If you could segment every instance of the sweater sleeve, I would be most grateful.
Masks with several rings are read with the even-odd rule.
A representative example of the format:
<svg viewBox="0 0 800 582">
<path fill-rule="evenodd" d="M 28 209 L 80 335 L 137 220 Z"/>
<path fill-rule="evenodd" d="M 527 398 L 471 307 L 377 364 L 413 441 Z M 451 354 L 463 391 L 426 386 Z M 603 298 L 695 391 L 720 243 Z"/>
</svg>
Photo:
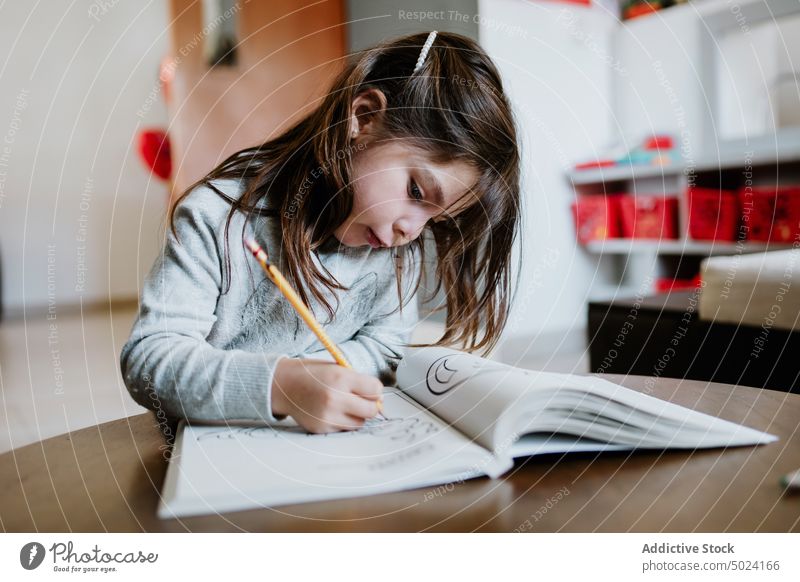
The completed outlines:
<svg viewBox="0 0 800 582">
<path fill-rule="evenodd" d="M 274 371 L 279 359 L 289 355 L 281 353 L 265 353 L 213 347 L 206 340 L 216 319 L 216 305 L 222 290 L 222 266 L 213 216 L 205 204 L 195 202 L 191 194 L 175 208 L 175 224 L 179 239 L 167 228 L 165 246 L 145 279 L 141 293 L 139 312 L 131 333 L 120 354 L 121 373 L 127 388 L 134 400 L 145 407 L 172 417 L 202 420 L 228 420 L 241 419 L 277 422 L 271 410 L 271 388 Z"/>
<path fill-rule="evenodd" d="M 409 299 L 404 296 L 404 304 L 402 314 L 399 310 L 386 315 L 373 318 L 366 324 L 349 340 L 337 345 L 354 369 L 362 373 L 380 378 L 387 385 L 393 385 L 396 380 L 395 371 L 403 355 L 405 347 L 409 343 L 414 328 L 419 321 L 418 299 L 416 294 Z M 335 361 L 328 351 L 324 348 L 299 355 L 300 358 L 315 358 Z M 382 314 L 398 306 L 397 296 L 393 289 L 388 292 L 390 298 L 383 302 Z"/>
</svg>

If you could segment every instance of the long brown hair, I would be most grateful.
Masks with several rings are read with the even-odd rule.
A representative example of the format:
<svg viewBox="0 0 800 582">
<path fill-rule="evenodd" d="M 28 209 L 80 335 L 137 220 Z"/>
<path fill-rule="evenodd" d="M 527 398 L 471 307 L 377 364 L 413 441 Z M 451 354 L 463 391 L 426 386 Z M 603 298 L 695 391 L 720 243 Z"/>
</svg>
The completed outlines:
<svg viewBox="0 0 800 582">
<path fill-rule="evenodd" d="M 434 164 L 462 160 L 477 168 L 479 177 L 469 193 L 477 200 L 453 218 L 425 226 L 436 247 L 436 285 L 427 302 L 443 288 L 447 302 L 433 311 L 447 309 L 445 332 L 436 344 L 411 344 L 459 346 L 469 351 L 494 348 L 507 321 L 511 298 L 511 259 L 513 242 L 519 235 L 519 157 L 514 119 L 496 67 L 477 43 L 459 34 L 441 32 L 436 38 L 420 70 L 413 72 L 427 34 L 407 35 L 353 55 L 334 81 L 318 108 L 276 138 L 233 154 L 182 193 L 169 212 L 169 222 L 175 233 L 174 208 L 196 187 L 204 183 L 232 204 L 225 226 L 227 292 L 230 287 L 228 229 L 236 210 L 246 213 L 246 225 L 256 214 L 280 217 L 282 243 L 286 253 L 286 276 L 307 304 L 309 300 L 301 282 L 307 282 L 311 292 L 333 318 L 334 312 L 317 285 L 344 290 L 334 276 L 318 271 L 308 252 L 319 248 L 348 217 L 353 205 L 350 120 L 352 100 L 366 89 L 378 89 L 388 100 L 378 125 L 381 139 L 399 139 L 425 151 Z M 425 261 L 424 235 L 408 244 L 397 248 L 397 285 L 400 310 L 404 304 L 401 291 L 403 263 L 419 268 Z M 212 185 L 212 179 L 243 179 L 246 185 L 240 199 L 231 198 Z M 424 269 L 410 297 L 426 279 Z"/>
</svg>

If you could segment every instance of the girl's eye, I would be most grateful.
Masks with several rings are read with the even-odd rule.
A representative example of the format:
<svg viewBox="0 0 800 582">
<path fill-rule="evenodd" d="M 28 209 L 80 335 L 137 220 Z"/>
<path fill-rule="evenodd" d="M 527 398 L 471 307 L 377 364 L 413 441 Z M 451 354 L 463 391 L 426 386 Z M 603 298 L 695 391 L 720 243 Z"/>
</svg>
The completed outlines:
<svg viewBox="0 0 800 582">
<path fill-rule="evenodd" d="M 419 201 L 423 200 L 423 196 L 421 191 L 414 180 L 412 179 L 409 186 L 409 196 L 413 199 Z"/>
</svg>

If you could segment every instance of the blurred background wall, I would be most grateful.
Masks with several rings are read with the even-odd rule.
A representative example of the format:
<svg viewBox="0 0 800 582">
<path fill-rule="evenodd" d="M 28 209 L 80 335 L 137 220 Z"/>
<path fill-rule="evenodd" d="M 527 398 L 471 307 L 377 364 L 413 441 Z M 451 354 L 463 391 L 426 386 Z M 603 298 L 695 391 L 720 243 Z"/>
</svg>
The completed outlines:
<svg viewBox="0 0 800 582">
<path fill-rule="evenodd" d="M 163 4 L 121 2 L 90 12 L 93 2 L 82 0 L 74 4 L 17 2 L 4 5 L 0 22 L 0 128 L 3 164 L 0 168 L 0 250 L 3 266 L 3 300 L 6 318 L 21 316 L 23 310 L 42 311 L 55 301 L 64 308 L 116 298 L 132 299 L 139 285 L 140 263 L 151 262 L 160 243 L 159 227 L 168 193 L 164 185 L 152 180 L 135 156 L 135 134 L 143 124 L 167 125 L 168 117 L 162 100 L 148 98 L 157 85 L 158 65 L 169 46 L 169 15 Z"/>
</svg>

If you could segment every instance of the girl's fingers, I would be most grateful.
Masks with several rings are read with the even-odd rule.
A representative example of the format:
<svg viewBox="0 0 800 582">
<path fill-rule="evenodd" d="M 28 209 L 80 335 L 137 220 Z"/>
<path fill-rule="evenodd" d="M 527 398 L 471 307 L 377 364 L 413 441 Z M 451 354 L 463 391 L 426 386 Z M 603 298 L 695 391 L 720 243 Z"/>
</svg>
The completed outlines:
<svg viewBox="0 0 800 582">
<path fill-rule="evenodd" d="M 343 412 L 346 414 L 362 419 L 372 418 L 378 414 L 378 407 L 377 400 L 364 398 L 355 394 L 350 394 L 346 400 Z"/>
<path fill-rule="evenodd" d="M 335 426 L 340 430 L 356 430 L 360 428 L 364 425 L 365 420 L 362 418 L 348 414 L 343 414 L 340 421 Z"/>
<path fill-rule="evenodd" d="M 376 378 L 372 378 L 370 377 L 368 381 L 362 382 L 357 382 L 352 385 L 351 393 L 358 396 L 374 400 L 381 398 L 384 386 L 381 381 Z"/>
</svg>

